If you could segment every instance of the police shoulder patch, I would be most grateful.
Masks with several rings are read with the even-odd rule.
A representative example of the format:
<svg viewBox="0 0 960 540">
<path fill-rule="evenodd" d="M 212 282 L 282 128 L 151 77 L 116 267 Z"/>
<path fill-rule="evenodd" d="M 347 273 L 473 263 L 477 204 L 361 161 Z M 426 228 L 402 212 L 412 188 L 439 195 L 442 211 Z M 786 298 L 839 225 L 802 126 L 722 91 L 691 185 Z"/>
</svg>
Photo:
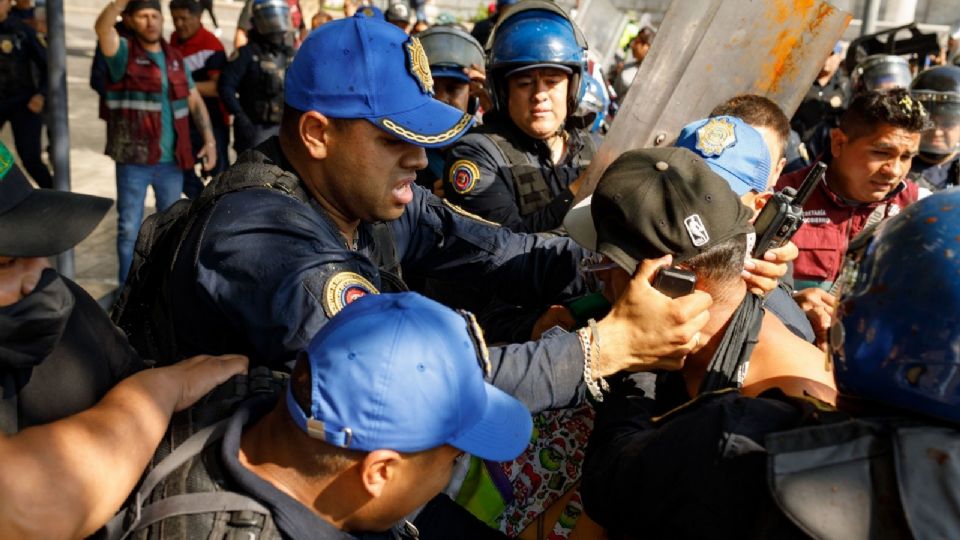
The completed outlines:
<svg viewBox="0 0 960 540">
<path fill-rule="evenodd" d="M 328 278 L 324 286 L 322 299 L 324 310 L 328 317 L 332 318 L 347 305 L 359 298 L 368 294 L 379 294 L 379 292 L 370 281 L 360 275 L 353 272 L 340 272 Z"/>
<path fill-rule="evenodd" d="M 712 118 L 703 126 L 697 130 L 697 140 L 696 149 L 706 157 L 721 155 L 726 149 L 736 143 L 736 138 L 734 128 L 734 124 L 729 120 L 722 118 Z"/>
<path fill-rule="evenodd" d="M 473 161 L 460 159 L 452 164 L 449 173 L 449 182 L 454 191 L 460 194 L 466 194 L 470 192 L 475 188 L 480 176 L 479 168 Z"/>
</svg>

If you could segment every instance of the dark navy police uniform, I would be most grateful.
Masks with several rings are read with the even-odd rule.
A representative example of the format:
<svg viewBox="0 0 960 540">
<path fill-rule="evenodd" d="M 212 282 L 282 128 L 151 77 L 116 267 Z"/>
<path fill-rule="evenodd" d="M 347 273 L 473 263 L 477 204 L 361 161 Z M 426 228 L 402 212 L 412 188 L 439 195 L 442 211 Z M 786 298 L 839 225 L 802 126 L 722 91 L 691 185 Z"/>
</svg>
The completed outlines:
<svg viewBox="0 0 960 540">
<path fill-rule="evenodd" d="M 960 185 L 960 153 L 948 161 L 940 164 L 935 164 L 927 162 L 918 157 L 914 157 L 908 177 L 921 187 L 932 191 L 936 191 Z"/>
<path fill-rule="evenodd" d="M 35 94 L 46 95 L 47 81 L 46 47 L 38 38 L 36 31 L 17 17 L 9 17 L 0 23 L 0 130 L 7 122 L 11 123 L 17 152 L 30 176 L 43 188 L 53 188 L 52 176 L 41 158 L 41 135 L 43 123 L 41 115 L 31 112 L 26 105 Z"/>
<path fill-rule="evenodd" d="M 448 152 L 444 178 L 444 195 L 452 202 L 477 215 L 500 224 L 516 232 L 548 232 L 560 227 L 574 197 L 568 187 L 587 166 L 594 153 L 593 141 L 582 130 L 568 128 L 567 149 L 560 163 L 554 166 L 549 148 L 543 141 L 530 137 L 515 126 L 511 120 L 496 112 L 485 114 L 485 124 L 462 138 Z M 545 183 L 538 186 L 538 175 Z"/>
<path fill-rule="evenodd" d="M 181 249 L 170 280 L 174 324 L 180 356 L 233 352 L 247 354 L 253 364 L 278 366 L 291 361 L 333 314 L 356 297 L 404 287 L 396 278 L 386 274 L 377 265 L 389 240 L 377 239 L 374 225 L 361 223 L 353 247 L 347 244 L 332 220 L 312 198 L 309 203 L 275 189 L 246 189 L 224 195 L 194 224 Z M 585 291 L 577 270 L 584 251 L 567 238 L 544 239 L 533 235 L 522 235 L 469 216 L 416 186 L 413 200 L 399 219 L 389 223 L 397 261 L 421 275 L 479 286 L 519 304 L 534 304 L 578 296 Z M 576 334 L 560 332 L 540 341 L 491 349 L 492 383 L 523 401 L 533 410 L 570 405 L 582 396 L 583 353 Z M 261 160 L 293 172 L 280 152 L 278 139 L 272 138 L 256 149 L 241 156 L 234 168 Z"/>
<path fill-rule="evenodd" d="M 294 48 L 285 43 L 271 43 L 255 30 L 250 30 L 250 42 L 237 50 L 223 69 L 219 82 L 220 97 L 230 113 L 234 115 L 234 148 L 238 153 L 253 147 L 277 132 L 284 105 L 284 75 L 295 54 Z"/>
</svg>

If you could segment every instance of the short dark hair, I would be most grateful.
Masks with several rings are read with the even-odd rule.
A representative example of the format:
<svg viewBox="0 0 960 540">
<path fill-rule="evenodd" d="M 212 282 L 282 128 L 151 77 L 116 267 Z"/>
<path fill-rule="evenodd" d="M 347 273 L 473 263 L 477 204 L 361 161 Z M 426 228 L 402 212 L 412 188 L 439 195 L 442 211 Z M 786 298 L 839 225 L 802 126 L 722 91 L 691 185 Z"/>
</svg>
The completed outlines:
<svg viewBox="0 0 960 540">
<path fill-rule="evenodd" d="M 728 283 L 740 277 L 744 268 L 744 262 L 746 255 L 746 233 L 741 233 L 716 245 L 684 262 L 683 265 L 696 273 L 698 279 L 708 281 L 719 285 Z"/>
<path fill-rule="evenodd" d="M 175 9 L 187 9 L 191 14 L 196 15 L 202 14 L 204 8 L 202 3 L 196 0 L 171 0 L 169 4 L 169 10 L 171 11 Z"/>
<path fill-rule="evenodd" d="M 895 89 L 869 91 L 856 96 L 840 119 L 839 128 L 849 139 L 853 140 L 872 133 L 881 125 L 887 125 L 910 132 L 918 133 L 931 127 L 929 116 L 921 104 L 911 97 L 907 89 L 897 88 Z"/>
<path fill-rule="evenodd" d="M 775 102 L 764 96 L 753 94 L 742 94 L 734 97 L 715 107 L 710 113 L 709 117 L 724 116 L 731 116 L 739 118 L 751 126 L 768 128 L 774 131 L 780 139 L 785 148 L 790 136 L 790 125 L 789 120 L 781 108 Z"/>
</svg>

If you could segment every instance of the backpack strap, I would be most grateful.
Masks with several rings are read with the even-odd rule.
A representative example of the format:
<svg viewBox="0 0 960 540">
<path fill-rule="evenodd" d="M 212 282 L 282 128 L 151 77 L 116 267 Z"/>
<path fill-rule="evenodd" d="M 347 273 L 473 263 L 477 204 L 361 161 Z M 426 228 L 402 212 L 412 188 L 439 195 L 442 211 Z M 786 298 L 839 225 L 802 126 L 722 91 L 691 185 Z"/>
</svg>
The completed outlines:
<svg viewBox="0 0 960 540">
<path fill-rule="evenodd" d="M 125 538 L 132 532 L 141 527 L 144 502 L 156 486 L 170 474 L 192 458 L 201 453 L 204 449 L 222 438 L 229 419 L 225 419 L 195 433 L 175 449 L 149 472 L 131 498 L 131 504 L 111 519 L 105 527 L 105 539 L 110 540 L 120 540 Z"/>
</svg>

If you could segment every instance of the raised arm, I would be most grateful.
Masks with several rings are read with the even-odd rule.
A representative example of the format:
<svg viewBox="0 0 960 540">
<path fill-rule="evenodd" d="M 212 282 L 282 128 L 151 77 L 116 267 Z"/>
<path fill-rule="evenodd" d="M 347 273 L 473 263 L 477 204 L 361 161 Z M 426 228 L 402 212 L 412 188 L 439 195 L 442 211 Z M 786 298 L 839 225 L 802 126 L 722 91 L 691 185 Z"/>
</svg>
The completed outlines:
<svg viewBox="0 0 960 540">
<path fill-rule="evenodd" d="M 115 56 L 119 48 L 120 37 L 114 27 L 118 16 L 120 16 L 126 7 L 128 0 L 114 0 L 107 4 L 96 19 L 95 26 L 95 31 L 97 35 L 101 52 L 107 57 Z"/>
</svg>

